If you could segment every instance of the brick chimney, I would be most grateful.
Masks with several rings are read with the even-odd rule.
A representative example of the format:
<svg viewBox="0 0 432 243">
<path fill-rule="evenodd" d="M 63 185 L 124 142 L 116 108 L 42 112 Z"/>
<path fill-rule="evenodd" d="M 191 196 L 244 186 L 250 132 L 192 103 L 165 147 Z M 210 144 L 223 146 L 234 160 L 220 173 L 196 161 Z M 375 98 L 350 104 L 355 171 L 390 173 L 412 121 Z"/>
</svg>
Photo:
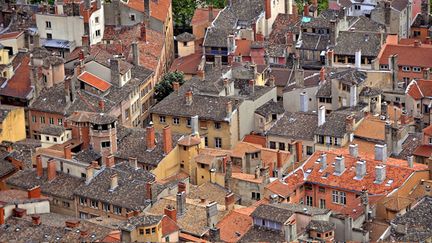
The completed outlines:
<svg viewBox="0 0 432 243">
<path fill-rule="evenodd" d="M 233 210 L 234 209 L 235 199 L 235 194 L 231 192 L 232 193 L 227 194 L 225 197 L 225 209 L 229 211 Z"/>
<path fill-rule="evenodd" d="M 42 159 L 41 155 L 37 155 L 36 158 L 36 163 L 37 177 L 40 178 L 43 176 L 43 170 Z"/>
<path fill-rule="evenodd" d="M 265 9 L 265 17 L 266 19 L 270 19 L 271 17 L 271 1 L 273 0 L 264 0 L 265 7 L 264 11 Z"/>
<path fill-rule="evenodd" d="M 111 154 L 106 157 L 105 158 L 105 166 L 109 168 L 113 167 L 115 164 L 115 160 L 114 155 Z"/>
<path fill-rule="evenodd" d="M 178 193 L 182 192 L 186 192 L 186 184 L 183 182 L 178 182 Z"/>
<path fill-rule="evenodd" d="M 328 50 L 327 53 L 327 66 L 331 66 L 329 67 L 333 66 L 334 56 L 334 51 L 332 50 Z"/>
<path fill-rule="evenodd" d="M 298 15 L 298 7 L 296 3 L 293 3 L 292 6 L 292 13 L 297 19 Z"/>
<path fill-rule="evenodd" d="M 142 24 L 140 28 L 140 37 L 141 41 L 146 42 L 147 42 L 147 39 L 146 28 L 145 24 Z"/>
<path fill-rule="evenodd" d="M 282 168 L 283 164 L 283 153 L 279 150 L 278 149 L 277 156 L 277 169 L 278 169 Z"/>
<path fill-rule="evenodd" d="M 65 226 L 68 228 L 76 228 L 80 225 L 80 221 L 78 220 L 66 220 L 65 222 Z"/>
<path fill-rule="evenodd" d="M 64 158 L 68 160 L 71 160 L 72 159 L 71 144 L 66 144 L 68 145 L 64 146 Z"/>
<path fill-rule="evenodd" d="M 0 225 L 6 224 L 5 223 L 5 212 L 3 207 L 4 206 L 0 207 Z"/>
<path fill-rule="evenodd" d="M 18 218 L 22 218 L 27 214 L 27 210 L 23 208 L 14 208 L 13 211 L 13 216 Z"/>
<path fill-rule="evenodd" d="M 94 176 L 94 169 L 93 165 L 89 165 L 88 167 L 87 165 L 86 172 L 86 182 L 84 183 L 88 184 L 90 183 Z"/>
<path fill-rule="evenodd" d="M 186 105 L 190 106 L 192 104 L 193 100 L 193 94 L 191 90 L 190 90 L 186 92 L 185 95 L 185 101 Z"/>
<path fill-rule="evenodd" d="M 255 87 L 255 80 L 250 79 L 248 85 L 249 83 L 249 93 L 252 94 L 254 93 L 255 89 L 254 85 Z"/>
<path fill-rule="evenodd" d="M 146 128 L 146 141 L 147 151 L 151 151 L 152 150 L 156 147 L 155 140 L 155 131 L 153 126 L 151 125 Z"/>
<path fill-rule="evenodd" d="M 105 112 L 105 101 L 102 99 L 101 98 L 98 102 L 99 109 L 103 112 Z"/>
<path fill-rule="evenodd" d="M 32 224 L 35 226 L 40 225 L 41 223 L 41 219 L 39 215 L 36 214 L 31 216 L 32 220 Z"/>
<path fill-rule="evenodd" d="M 153 182 L 146 182 L 146 199 L 151 199 L 153 198 L 152 189 Z"/>
<path fill-rule="evenodd" d="M 169 153 L 173 148 L 172 142 L 172 138 L 171 129 L 169 125 L 168 125 L 163 128 L 163 150 L 165 155 L 169 154 Z"/>
<path fill-rule="evenodd" d="M 140 58 L 138 44 L 137 42 L 133 42 L 132 45 L 132 52 L 133 60 L 133 64 L 138 66 L 139 64 L 140 66 Z"/>
<path fill-rule="evenodd" d="M 52 159 L 50 159 L 47 163 L 47 177 L 48 181 L 51 181 L 55 179 L 56 177 L 56 161 Z"/>
<path fill-rule="evenodd" d="M 110 64 L 111 82 L 112 83 L 115 85 L 118 85 L 116 86 L 121 87 L 120 72 L 120 67 L 119 60 L 115 58 L 110 58 L 112 59 L 109 59 Z"/>
<path fill-rule="evenodd" d="M 213 13 L 213 6 L 211 3 L 208 7 L 208 20 L 210 24 L 212 22 L 214 18 Z"/>
<path fill-rule="evenodd" d="M 28 198 L 31 199 L 40 198 L 41 196 L 41 191 L 40 186 L 36 186 L 32 188 L 27 190 L 28 194 Z"/>
<path fill-rule="evenodd" d="M 164 209 L 164 214 L 174 221 L 175 222 L 177 222 L 177 211 L 174 206 L 169 205 L 165 208 Z"/>
<path fill-rule="evenodd" d="M 304 10 L 303 15 L 305 16 L 309 16 L 309 5 L 307 2 L 304 6 Z"/>
<path fill-rule="evenodd" d="M 228 101 L 226 105 L 226 109 L 227 117 L 231 117 L 232 111 L 232 102 L 230 101 Z"/>
<path fill-rule="evenodd" d="M 205 80 L 205 71 L 200 69 L 197 71 L 197 77 L 201 78 L 199 79 L 201 80 Z"/>
<path fill-rule="evenodd" d="M 114 191 L 118 186 L 118 177 L 117 173 L 115 173 L 111 175 L 110 178 L 110 191 Z"/>
<path fill-rule="evenodd" d="M 297 162 L 298 160 L 299 162 L 302 161 L 303 151 L 302 141 L 300 141 L 302 140 L 298 141 L 295 143 L 296 147 Z"/>
</svg>

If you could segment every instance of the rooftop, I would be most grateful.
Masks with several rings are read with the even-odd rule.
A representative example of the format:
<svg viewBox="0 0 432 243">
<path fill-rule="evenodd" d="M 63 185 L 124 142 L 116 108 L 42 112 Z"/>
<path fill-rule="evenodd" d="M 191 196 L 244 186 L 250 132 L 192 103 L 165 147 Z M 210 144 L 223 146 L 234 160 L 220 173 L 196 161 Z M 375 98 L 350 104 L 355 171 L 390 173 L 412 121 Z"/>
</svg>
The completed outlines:
<svg viewBox="0 0 432 243">
<path fill-rule="evenodd" d="M 313 141 L 314 139 L 314 133 L 318 126 L 318 117 L 316 113 L 308 112 L 296 112 L 294 113 L 286 112 L 271 128 L 267 133 L 268 135 L 277 136 L 281 136 L 286 137 L 292 139 L 300 139 L 304 140 Z"/>
</svg>

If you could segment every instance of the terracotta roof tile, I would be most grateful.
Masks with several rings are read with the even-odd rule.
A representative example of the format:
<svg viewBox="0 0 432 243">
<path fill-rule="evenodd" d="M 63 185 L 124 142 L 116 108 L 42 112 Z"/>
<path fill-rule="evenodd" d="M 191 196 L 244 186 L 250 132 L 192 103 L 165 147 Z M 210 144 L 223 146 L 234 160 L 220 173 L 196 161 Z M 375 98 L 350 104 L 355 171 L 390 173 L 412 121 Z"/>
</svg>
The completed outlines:
<svg viewBox="0 0 432 243">
<path fill-rule="evenodd" d="M 19 36 L 25 32 L 21 31 L 14 31 L 16 32 L 11 32 L 0 34 L 0 40 L 3 39 L 17 38 Z"/>
<path fill-rule="evenodd" d="M 165 22 L 171 2 L 170 0 L 160 0 L 156 1 L 149 1 L 150 3 L 150 13 L 151 17 L 153 17 L 163 22 Z M 143 12 L 145 11 L 144 6 L 144 1 L 142 0 L 129 0 L 126 5 L 133 9 L 138 11 Z"/>
<path fill-rule="evenodd" d="M 247 134 L 249 135 L 245 135 L 244 139 L 243 137 L 243 142 L 245 142 L 259 145 L 263 147 L 266 147 L 266 138 L 264 136 L 252 134 Z"/>
<path fill-rule="evenodd" d="M 84 71 L 80 76 L 79 74 L 78 79 L 98 89 L 103 92 L 107 91 L 111 86 L 111 84 L 104 80 L 86 71 Z"/>
<path fill-rule="evenodd" d="M 185 74 L 195 75 L 197 73 L 199 64 L 200 64 L 202 56 L 202 51 L 200 51 L 193 54 L 175 59 L 172 65 L 171 66 L 170 71 L 179 71 L 184 73 Z"/>
<path fill-rule="evenodd" d="M 191 21 L 191 26 L 203 24 L 209 22 L 209 9 L 207 8 L 196 8 L 195 11 Z M 213 18 L 215 18 L 218 14 L 220 10 L 221 9 L 213 9 Z"/>
<path fill-rule="evenodd" d="M 179 230 L 179 228 L 177 224 L 170 218 L 166 216 L 162 218 L 162 235 L 165 236 L 166 236 L 174 232 Z"/>
<path fill-rule="evenodd" d="M 432 136 L 432 125 L 429 125 L 429 126 L 423 129 L 423 133 L 426 135 Z"/>
<path fill-rule="evenodd" d="M 385 126 L 386 122 L 376 117 L 369 116 L 363 120 L 357 128 L 354 133 L 355 136 L 358 137 L 369 139 L 381 140 L 385 140 Z"/>
<path fill-rule="evenodd" d="M 236 242 L 249 230 L 252 225 L 252 217 L 235 211 L 232 211 L 217 224 L 217 227 L 220 228 L 220 240 L 226 242 Z"/>
<path fill-rule="evenodd" d="M 431 155 L 432 157 L 432 145 L 420 145 L 413 153 L 414 155 L 429 158 Z"/>
<path fill-rule="evenodd" d="M 30 69 L 29 65 L 30 59 L 28 55 L 25 55 L 21 61 L 19 65 L 15 70 L 15 74 L 11 79 L 7 80 L 1 84 L 0 91 L 0 95 L 21 98 L 25 100 L 32 90 L 31 86 L 30 75 Z"/>
<path fill-rule="evenodd" d="M 380 57 L 379 62 L 381 64 L 388 64 L 388 59 L 390 55 L 397 54 L 398 56 L 398 66 L 416 66 L 426 68 L 432 67 L 432 58 L 430 58 L 432 55 L 432 45 L 422 45 L 419 47 L 415 47 L 412 45 L 400 45 L 387 44 L 381 52 L 379 56 Z"/>
</svg>

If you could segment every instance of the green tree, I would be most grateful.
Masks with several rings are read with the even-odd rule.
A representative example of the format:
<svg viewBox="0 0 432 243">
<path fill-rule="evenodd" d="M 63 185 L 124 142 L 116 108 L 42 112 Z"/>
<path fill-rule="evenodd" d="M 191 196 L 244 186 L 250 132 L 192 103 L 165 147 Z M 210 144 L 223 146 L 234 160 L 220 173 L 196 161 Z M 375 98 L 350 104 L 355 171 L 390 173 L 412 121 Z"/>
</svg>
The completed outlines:
<svg viewBox="0 0 432 243">
<path fill-rule="evenodd" d="M 160 82 L 156 84 L 155 89 L 155 100 L 160 101 L 174 91 L 172 83 L 177 82 L 181 85 L 185 82 L 183 73 L 175 71 L 176 72 L 169 72 L 165 74 Z"/>
<path fill-rule="evenodd" d="M 189 26 L 195 10 L 197 7 L 197 1 L 195 0 L 173 0 L 172 2 L 173 14 L 175 25 L 181 27 L 184 31 L 188 25 Z"/>
<path fill-rule="evenodd" d="M 201 5 L 206 6 L 213 5 L 214 9 L 215 8 L 223 9 L 225 7 L 227 0 L 201 0 L 200 3 Z"/>
</svg>

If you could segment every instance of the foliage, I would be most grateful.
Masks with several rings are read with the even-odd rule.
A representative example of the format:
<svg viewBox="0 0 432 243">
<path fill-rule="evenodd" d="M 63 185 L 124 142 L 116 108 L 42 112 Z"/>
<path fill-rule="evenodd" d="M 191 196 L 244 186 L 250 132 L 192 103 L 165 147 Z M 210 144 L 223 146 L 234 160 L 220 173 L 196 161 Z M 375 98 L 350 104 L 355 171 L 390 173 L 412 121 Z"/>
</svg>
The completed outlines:
<svg viewBox="0 0 432 243">
<path fill-rule="evenodd" d="M 180 27 L 184 30 L 189 26 L 195 10 L 197 7 L 213 5 L 215 7 L 213 8 L 218 8 L 222 9 L 225 5 L 227 0 L 172 0 L 173 16 L 175 25 Z"/>
<path fill-rule="evenodd" d="M 209 6 L 210 4 L 213 5 L 214 8 L 218 8 L 221 9 L 225 7 L 226 3 L 227 0 L 201 0 L 200 3 L 200 5 L 205 6 Z"/>
<path fill-rule="evenodd" d="M 155 100 L 160 101 L 170 94 L 170 93 L 174 91 L 173 88 L 172 84 L 173 82 L 177 82 L 181 85 L 185 82 L 184 78 L 184 74 L 181 72 L 176 72 L 169 72 L 164 75 L 159 83 L 156 84 L 155 89 Z"/>
</svg>

